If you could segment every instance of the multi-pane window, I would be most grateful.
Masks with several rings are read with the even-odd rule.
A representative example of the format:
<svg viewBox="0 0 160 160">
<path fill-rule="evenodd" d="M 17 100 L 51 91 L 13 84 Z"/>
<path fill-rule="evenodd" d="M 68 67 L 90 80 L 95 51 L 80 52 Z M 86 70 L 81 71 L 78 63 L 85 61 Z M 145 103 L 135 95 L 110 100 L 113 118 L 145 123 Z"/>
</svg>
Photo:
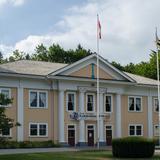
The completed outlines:
<svg viewBox="0 0 160 160">
<path fill-rule="evenodd" d="M 159 112 L 159 106 L 158 99 L 156 98 L 154 98 L 154 110 L 155 112 Z"/>
<path fill-rule="evenodd" d="M 89 112 L 93 112 L 94 110 L 94 95 L 92 94 L 87 94 L 87 98 L 86 96 L 87 100 L 87 111 Z"/>
<path fill-rule="evenodd" d="M 155 125 L 154 128 L 154 136 L 159 136 L 159 125 Z"/>
<path fill-rule="evenodd" d="M 11 96 L 10 89 L 4 88 L 0 88 L 0 93 L 2 94 L 7 98 L 11 98 Z M 0 104 L 0 106 L 4 107 L 8 107 L 9 105 L 4 104 Z"/>
<path fill-rule="evenodd" d="M 47 92 L 39 91 L 30 91 L 30 100 L 29 101 L 31 109 L 32 108 L 47 108 Z"/>
<path fill-rule="evenodd" d="M 67 111 L 74 111 L 75 109 L 75 93 L 70 93 L 72 92 L 69 93 L 68 91 L 67 96 Z"/>
<path fill-rule="evenodd" d="M 140 101 L 142 101 L 141 98 L 142 97 L 129 97 L 129 111 L 133 111 L 138 112 L 142 110 L 142 102 Z"/>
<path fill-rule="evenodd" d="M 30 126 L 30 136 L 47 136 L 47 131 L 48 133 L 47 129 L 48 131 L 48 127 L 46 123 L 31 123 Z"/>
<path fill-rule="evenodd" d="M 7 129 L 7 127 L 3 129 L 2 130 L 2 136 L 7 137 L 11 136 L 11 132 L 10 134 L 11 131 L 9 127 Z"/>
<path fill-rule="evenodd" d="M 112 96 L 108 95 L 106 95 L 105 98 L 105 104 L 104 102 L 105 106 L 105 112 L 112 112 Z"/>
<path fill-rule="evenodd" d="M 129 135 L 132 136 L 142 136 L 142 125 L 129 125 Z"/>
</svg>

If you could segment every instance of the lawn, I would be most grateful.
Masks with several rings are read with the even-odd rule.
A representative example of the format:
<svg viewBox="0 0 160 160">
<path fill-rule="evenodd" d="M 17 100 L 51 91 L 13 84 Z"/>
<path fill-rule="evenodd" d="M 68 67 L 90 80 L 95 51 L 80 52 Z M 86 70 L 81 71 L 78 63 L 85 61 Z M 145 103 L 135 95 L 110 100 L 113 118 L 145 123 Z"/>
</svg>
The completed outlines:
<svg viewBox="0 0 160 160">
<path fill-rule="evenodd" d="M 111 159 L 113 158 L 112 155 L 111 151 L 79 151 L 77 152 L 70 152 L 48 153 L 38 153 L 22 154 L 4 155 L 0 155 L 0 160 L 100 160 Z M 155 156 L 151 159 L 160 159 L 160 156 Z"/>
</svg>

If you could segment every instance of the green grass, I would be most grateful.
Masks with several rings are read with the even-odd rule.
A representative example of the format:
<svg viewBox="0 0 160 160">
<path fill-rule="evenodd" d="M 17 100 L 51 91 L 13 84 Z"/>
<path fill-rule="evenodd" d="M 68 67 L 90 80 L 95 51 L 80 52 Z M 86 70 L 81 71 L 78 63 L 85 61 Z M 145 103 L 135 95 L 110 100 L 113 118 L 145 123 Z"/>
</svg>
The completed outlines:
<svg viewBox="0 0 160 160">
<path fill-rule="evenodd" d="M 50 153 L 36 153 L 22 154 L 4 155 L 0 155 L 0 160 L 105 160 L 114 158 L 112 156 L 112 155 L 111 151 L 79 151 L 77 152 L 68 152 Z M 160 159 L 160 156 L 157 155 L 152 158 L 153 159 Z"/>
</svg>

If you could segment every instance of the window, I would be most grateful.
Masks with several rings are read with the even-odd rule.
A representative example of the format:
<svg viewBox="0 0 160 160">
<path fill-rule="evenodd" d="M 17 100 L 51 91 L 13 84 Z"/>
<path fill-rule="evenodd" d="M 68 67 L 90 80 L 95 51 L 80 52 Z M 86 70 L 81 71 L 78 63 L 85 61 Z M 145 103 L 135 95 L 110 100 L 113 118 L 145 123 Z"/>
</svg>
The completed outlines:
<svg viewBox="0 0 160 160">
<path fill-rule="evenodd" d="M 129 97 L 129 111 L 133 111 L 138 112 L 142 111 L 142 104 L 141 99 L 142 101 L 141 97 Z"/>
<path fill-rule="evenodd" d="M 47 92 L 41 91 L 30 91 L 29 94 L 30 92 L 30 96 L 28 97 L 30 97 L 29 101 L 30 105 L 30 108 L 47 108 L 47 103 L 48 97 Z"/>
<path fill-rule="evenodd" d="M 159 125 L 155 125 L 154 128 L 154 136 L 159 136 Z"/>
<path fill-rule="evenodd" d="M 94 112 L 94 95 L 92 94 L 87 94 L 87 112 Z"/>
<path fill-rule="evenodd" d="M 104 102 L 105 106 L 105 112 L 112 112 L 112 96 L 109 95 L 105 95 L 105 104 Z"/>
<path fill-rule="evenodd" d="M 75 111 L 75 104 L 76 104 L 75 100 L 76 94 L 71 92 L 68 92 L 67 95 L 67 106 L 66 104 L 67 108 L 67 111 Z"/>
<path fill-rule="evenodd" d="M 47 136 L 48 132 L 48 125 L 45 123 L 31 123 L 29 127 L 30 129 L 30 136 L 41 136 L 39 137 L 43 136 Z"/>
<path fill-rule="evenodd" d="M 159 106 L 158 99 L 156 98 L 154 98 L 154 110 L 155 112 L 159 112 Z"/>
<path fill-rule="evenodd" d="M 4 88 L 0 88 L 0 93 L 2 94 L 7 98 L 11 98 L 11 93 L 10 89 Z M 4 105 L 0 105 L 1 106 L 5 107 L 9 107 L 11 105 L 7 105 L 3 104 Z"/>
<path fill-rule="evenodd" d="M 132 136 L 142 136 L 143 135 L 142 132 L 142 125 L 129 125 L 129 135 Z"/>
<path fill-rule="evenodd" d="M 11 129 L 9 128 L 4 128 L 6 129 L 2 129 L 2 137 L 10 137 L 11 135 Z"/>
</svg>

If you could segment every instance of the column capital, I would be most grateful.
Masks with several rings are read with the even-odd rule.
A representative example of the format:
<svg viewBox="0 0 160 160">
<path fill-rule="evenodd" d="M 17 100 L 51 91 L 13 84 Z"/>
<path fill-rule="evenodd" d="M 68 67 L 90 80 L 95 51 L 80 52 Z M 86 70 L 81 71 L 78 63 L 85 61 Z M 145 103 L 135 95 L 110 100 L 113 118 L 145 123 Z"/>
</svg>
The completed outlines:
<svg viewBox="0 0 160 160">
<path fill-rule="evenodd" d="M 78 90 L 79 88 L 79 92 L 84 93 L 88 90 L 84 87 L 79 87 Z"/>
<path fill-rule="evenodd" d="M 101 94 L 107 93 L 107 88 L 100 88 L 99 91 L 100 95 Z"/>
</svg>

